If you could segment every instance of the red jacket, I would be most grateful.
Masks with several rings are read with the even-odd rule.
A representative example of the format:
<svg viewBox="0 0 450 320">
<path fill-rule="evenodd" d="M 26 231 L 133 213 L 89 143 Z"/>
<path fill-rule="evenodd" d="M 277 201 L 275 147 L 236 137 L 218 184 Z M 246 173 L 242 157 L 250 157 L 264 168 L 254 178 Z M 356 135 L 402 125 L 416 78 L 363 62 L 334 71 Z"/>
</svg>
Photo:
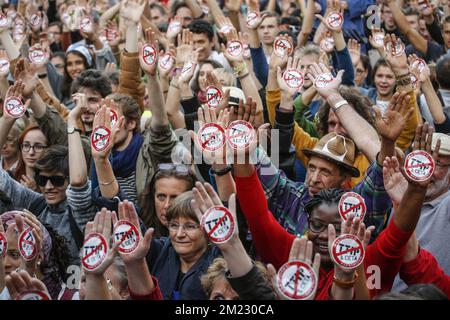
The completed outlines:
<svg viewBox="0 0 450 320">
<path fill-rule="evenodd" d="M 289 252 L 295 236 L 289 233 L 278 223 L 269 210 L 266 198 L 255 170 L 251 177 L 235 177 L 237 192 L 237 196 L 242 210 L 249 225 L 255 247 L 264 262 L 273 264 L 277 270 L 288 260 Z M 390 291 L 396 275 L 400 270 L 407 243 L 413 232 L 404 232 L 397 227 L 392 220 L 388 227 L 381 233 L 373 243 L 366 248 L 366 253 L 364 263 L 366 268 L 372 265 L 376 265 L 380 268 L 381 274 L 381 287 L 369 291 L 372 297 L 381 293 Z M 334 269 L 328 271 L 320 267 L 318 288 L 315 299 L 321 300 L 330 298 L 329 294 L 333 281 Z M 370 273 L 365 276 L 370 277 Z"/>
<path fill-rule="evenodd" d="M 407 285 L 431 283 L 435 285 L 439 288 L 450 298 L 450 276 L 446 275 L 439 265 L 434 256 L 429 252 L 421 248 L 415 260 L 402 264 L 400 271 L 400 277 Z"/>
<path fill-rule="evenodd" d="M 155 287 L 150 294 L 146 295 L 137 295 L 132 292 L 129 290 L 131 300 L 164 300 L 159 286 L 158 281 L 153 275 L 152 278 L 152 279 L 155 285 Z"/>
</svg>

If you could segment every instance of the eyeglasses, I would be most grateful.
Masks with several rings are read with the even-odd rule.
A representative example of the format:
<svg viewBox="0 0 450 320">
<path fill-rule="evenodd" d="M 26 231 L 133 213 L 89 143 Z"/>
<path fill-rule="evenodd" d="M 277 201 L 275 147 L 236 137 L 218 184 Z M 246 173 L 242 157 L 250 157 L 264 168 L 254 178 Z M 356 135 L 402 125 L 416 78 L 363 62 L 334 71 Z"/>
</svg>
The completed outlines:
<svg viewBox="0 0 450 320">
<path fill-rule="evenodd" d="M 158 165 L 158 170 L 161 171 L 167 171 L 174 170 L 178 173 L 187 174 L 189 173 L 189 169 L 186 165 L 169 163 L 162 163 Z"/>
<path fill-rule="evenodd" d="M 365 70 L 361 69 L 356 69 L 356 73 L 360 74 L 364 73 Z"/>
<path fill-rule="evenodd" d="M 22 146 L 22 150 L 26 152 L 29 152 L 32 148 L 34 151 L 35 152 L 42 152 L 47 146 L 39 144 L 32 145 L 28 143 L 23 143 Z"/>
<path fill-rule="evenodd" d="M 61 187 L 65 184 L 66 176 L 62 176 L 58 175 L 54 176 L 50 176 L 36 175 L 35 178 L 36 184 L 41 187 L 44 187 L 47 183 L 49 179 L 51 183 L 54 187 Z"/>
<path fill-rule="evenodd" d="M 200 225 L 192 223 L 181 224 L 174 222 L 170 222 L 168 226 L 169 230 L 177 233 L 180 227 L 187 233 L 192 233 L 199 229 L 200 227 Z"/>
<path fill-rule="evenodd" d="M 308 221 L 308 227 L 311 232 L 315 233 L 319 233 L 323 232 L 327 227 L 328 229 L 328 224 L 322 223 L 322 221 L 315 219 L 311 219 L 309 220 Z M 341 224 L 340 222 L 338 223 L 333 223 L 335 229 L 338 234 L 341 232 Z"/>
</svg>

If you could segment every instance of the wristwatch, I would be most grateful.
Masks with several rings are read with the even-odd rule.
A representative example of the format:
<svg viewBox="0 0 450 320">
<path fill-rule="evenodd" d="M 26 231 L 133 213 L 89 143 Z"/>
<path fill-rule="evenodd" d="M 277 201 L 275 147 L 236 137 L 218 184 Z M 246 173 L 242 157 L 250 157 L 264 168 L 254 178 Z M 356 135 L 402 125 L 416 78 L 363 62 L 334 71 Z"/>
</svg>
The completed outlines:
<svg viewBox="0 0 450 320">
<path fill-rule="evenodd" d="M 82 130 L 78 128 L 69 126 L 67 128 L 67 133 L 69 134 L 73 134 L 75 132 L 79 132 L 81 135 L 82 131 Z"/>
<path fill-rule="evenodd" d="M 222 176 L 228 173 L 232 170 L 232 167 L 230 166 L 225 167 L 224 169 L 220 170 L 217 171 L 212 168 L 211 169 L 213 174 L 214 174 L 218 176 Z"/>
</svg>

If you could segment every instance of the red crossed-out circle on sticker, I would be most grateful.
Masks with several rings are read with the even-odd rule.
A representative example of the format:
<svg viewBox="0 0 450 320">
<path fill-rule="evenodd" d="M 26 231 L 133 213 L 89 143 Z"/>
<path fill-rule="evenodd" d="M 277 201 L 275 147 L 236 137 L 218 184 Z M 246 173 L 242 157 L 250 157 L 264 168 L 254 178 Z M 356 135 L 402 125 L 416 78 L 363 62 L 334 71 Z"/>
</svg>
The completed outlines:
<svg viewBox="0 0 450 320">
<path fill-rule="evenodd" d="M 110 130 L 106 127 L 102 126 L 98 126 L 100 127 L 95 128 L 91 135 L 91 143 L 95 150 L 99 152 L 105 150 L 108 146 L 110 142 L 110 138 L 111 134 Z"/>
<path fill-rule="evenodd" d="M 420 72 L 422 72 L 426 65 L 426 63 L 423 59 L 419 58 L 417 59 L 415 59 L 411 64 L 411 68 L 417 69 Z"/>
<path fill-rule="evenodd" d="M 39 13 L 35 13 L 31 15 L 30 20 L 29 20 L 31 25 L 34 26 L 38 26 L 41 22 L 42 19 L 40 14 Z"/>
<path fill-rule="evenodd" d="M 231 237 L 234 231 L 235 226 L 235 222 L 233 217 L 230 211 L 226 207 L 220 206 L 215 206 L 208 209 L 202 217 L 201 221 L 201 225 L 213 243 L 219 244 L 227 242 Z"/>
<path fill-rule="evenodd" d="M 328 86 L 330 82 L 332 82 L 334 78 L 333 77 L 331 73 L 322 73 L 317 76 L 315 80 L 315 86 L 319 88 L 324 88 Z"/>
<path fill-rule="evenodd" d="M 93 25 L 92 21 L 90 17 L 84 17 L 80 22 L 80 29 L 82 32 L 89 33 L 93 31 Z"/>
<path fill-rule="evenodd" d="M 26 110 L 26 109 L 22 102 L 20 98 L 12 96 L 13 97 L 8 97 L 5 102 L 5 110 L 10 116 L 15 118 L 19 118 L 23 116 Z"/>
<path fill-rule="evenodd" d="M 240 120 L 234 120 L 227 128 L 227 135 L 228 141 L 231 147 L 236 150 L 241 150 L 246 148 L 254 141 L 255 137 L 254 129 L 252 125 L 246 121 Z"/>
<path fill-rule="evenodd" d="M 398 41 L 390 41 L 386 43 L 385 48 L 385 52 L 391 55 L 396 57 L 400 56 L 404 53 L 405 49 L 405 45 L 402 42 Z"/>
<path fill-rule="evenodd" d="M 7 17 L 4 14 L 0 13 L 0 27 L 7 27 L 8 25 L 8 21 Z"/>
<path fill-rule="evenodd" d="M 107 243 L 105 238 L 102 234 L 98 233 L 92 233 L 88 235 L 83 244 L 82 251 L 82 257 L 81 261 L 84 268 L 89 271 L 92 271 L 98 268 L 103 262 L 106 258 L 108 252 L 108 248 Z"/>
<path fill-rule="evenodd" d="M 292 68 L 291 69 L 287 69 L 283 74 L 283 79 L 288 87 L 293 88 L 299 90 L 303 87 L 304 83 L 304 77 L 302 73 L 296 69 Z"/>
<path fill-rule="evenodd" d="M 32 228 L 31 227 L 27 227 L 21 234 L 19 237 L 19 250 L 22 256 L 25 261 L 29 261 L 33 260 L 36 256 L 37 255 L 36 240 L 32 232 Z"/>
<path fill-rule="evenodd" d="M 6 255 L 8 245 L 7 242 L 6 234 L 4 232 L 0 232 L 0 257 L 5 257 Z"/>
<path fill-rule="evenodd" d="M 224 129 L 219 125 L 215 123 L 207 123 L 201 127 L 197 134 L 198 142 L 203 150 L 210 151 L 214 151 L 223 147 L 225 143 L 226 137 Z"/>
<path fill-rule="evenodd" d="M 156 50 L 152 45 L 146 44 L 143 47 L 143 59 L 146 64 L 151 65 L 155 64 L 156 60 L 156 54 L 157 54 Z"/>
<path fill-rule="evenodd" d="M 114 226 L 114 243 L 120 243 L 118 250 L 120 253 L 127 254 L 134 252 L 137 248 L 139 244 L 140 238 L 139 231 L 135 225 L 125 220 L 119 220 Z"/>
<path fill-rule="evenodd" d="M 29 60 L 34 64 L 41 64 L 45 62 L 47 58 L 47 55 L 45 51 L 39 48 L 33 47 L 32 46 L 29 50 Z"/>
<path fill-rule="evenodd" d="M 222 102 L 223 98 L 222 92 L 215 86 L 211 85 L 206 88 L 206 97 L 207 105 L 211 108 L 217 108 L 220 104 Z"/>
<path fill-rule="evenodd" d="M 275 54 L 276 54 L 281 57 L 283 57 L 286 55 L 290 55 L 293 49 L 293 45 L 291 41 L 287 39 L 283 38 L 279 38 L 275 40 L 274 44 L 274 48 Z"/>
<path fill-rule="evenodd" d="M 258 12 L 254 11 L 249 11 L 246 18 L 246 22 L 247 26 L 251 28 L 252 27 L 258 22 L 259 14 Z"/>
<path fill-rule="evenodd" d="M 342 25 L 344 20 L 342 14 L 338 12 L 334 11 L 328 15 L 327 20 L 329 26 L 334 29 L 339 29 Z"/>
<path fill-rule="evenodd" d="M 159 62 L 158 67 L 162 70 L 170 70 L 172 67 L 175 61 L 175 60 L 172 54 L 168 53 L 165 53 L 159 60 Z"/>
<path fill-rule="evenodd" d="M 15 300 L 40 300 L 51 300 L 50 296 L 46 293 L 42 291 L 38 290 L 29 290 L 25 291 L 16 296 Z"/>
<path fill-rule="evenodd" d="M 105 36 L 108 41 L 112 41 L 116 40 L 119 36 L 119 34 L 117 30 L 112 28 L 106 28 L 105 31 Z"/>
<path fill-rule="evenodd" d="M 181 72 L 182 74 L 186 74 L 187 73 L 194 67 L 194 63 L 190 61 L 187 61 L 183 66 L 183 68 Z"/>
<path fill-rule="evenodd" d="M 3 74 L 8 74 L 9 72 L 10 64 L 9 60 L 5 59 L 0 59 L 0 73 Z"/>
<path fill-rule="evenodd" d="M 353 269 L 359 266 L 363 262 L 365 253 L 364 248 L 362 243 L 357 236 L 350 234 L 343 234 L 334 240 L 331 248 L 332 252 L 331 256 L 334 262 L 340 266 L 345 269 Z"/>
<path fill-rule="evenodd" d="M 416 150 L 410 153 L 409 153 L 404 162 L 404 169 L 406 173 L 412 180 L 417 181 L 424 181 L 433 175 L 435 168 L 435 164 L 434 160 L 430 154 L 425 151 L 421 150 Z"/>
<path fill-rule="evenodd" d="M 276 283 L 280 293 L 288 299 L 295 300 L 304 300 L 312 297 L 316 289 L 318 281 L 317 280 L 317 276 L 314 270 L 307 264 L 300 261 L 295 260 L 285 263 L 279 270 L 276 279 Z"/>
<path fill-rule="evenodd" d="M 182 26 L 180 22 L 176 20 L 172 20 L 169 24 L 168 29 L 171 31 L 177 31 L 175 30 L 181 29 Z"/>
<path fill-rule="evenodd" d="M 223 34 L 227 34 L 232 31 L 233 26 L 228 24 L 224 24 L 226 25 L 223 25 L 221 29 L 218 31 Z"/>
<path fill-rule="evenodd" d="M 351 212 L 355 218 L 359 218 L 361 222 L 364 218 L 367 208 L 364 199 L 358 194 L 354 192 L 348 192 L 343 194 L 339 202 L 339 213 L 342 219 L 345 221 L 348 219 L 348 216 Z"/>
<path fill-rule="evenodd" d="M 233 41 L 229 41 L 227 45 L 227 51 L 231 56 L 236 57 L 240 56 L 243 52 L 244 51 L 244 47 L 241 41 L 235 40 L 231 40 Z"/>
<path fill-rule="evenodd" d="M 385 34 L 381 32 L 377 32 L 376 34 L 375 32 L 373 38 L 375 43 L 380 46 L 383 46 L 384 44 L 384 42 Z"/>
<path fill-rule="evenodd" d="M 116 125 L 118 121 L 118 116 L 117 112 L 113 109 L 110 109 L 110 121 L 111 125 L 110 123 L 111 128 L 115 128 Z"/>
</svg>

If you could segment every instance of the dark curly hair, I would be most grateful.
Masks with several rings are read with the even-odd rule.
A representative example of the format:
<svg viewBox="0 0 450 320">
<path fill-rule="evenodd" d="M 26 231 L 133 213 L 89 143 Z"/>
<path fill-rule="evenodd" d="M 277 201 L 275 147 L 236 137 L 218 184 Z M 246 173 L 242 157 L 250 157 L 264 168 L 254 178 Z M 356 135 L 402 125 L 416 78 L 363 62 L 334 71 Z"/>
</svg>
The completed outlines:
<svg viewBox="0 0 450 320">
<path fill-rule="evenodd" d="M 202 20 L 194 20 L 194 21 L 187 26 L 187 27 L 192 33 L 197 34 L 206 34 L 209 40 L 209 41 L 213 41 L 214 34 L 214 30 L 212 26 L 209 22 Z"/>
<path fill-rule="evenodd" d="M 323 189 L 314 195 L 312 199 L 308 201 L 306 205 L 305 206 L 305 211 L 309 214 L 307 215 L 311 216 L 312 211 L 317 207 L 322 204 L 334 205 L 338 205 L 339 201 L 342 196 L 346 191 L 347 190 L 336 188 L 332 188 L 334 189 Z"/>
<path fill-rule="evenodd" d="M 371 125 L 375 128 L 375 115 L 372 107 L 372 103 L 369 98 L 361 94 L 358 89 L 351 87 L 344 86 L 340 86 L 339 91 L 343 98 L 348 102 L 350 106 L 354 108 L 357 113 L 363 118 Z M 329 104 L 325 102 L 319 109 L 317 113 L 317 128 L 320 138 L 328 133 L 328 120 L 330 108 Z"/>
<path fill-rule="evenodd" d="M 112 91 L 111 85 L 108 79 L 100 70 L 89 69 L 84 71 L 72 82 L 71 89 L 72 94 L 78 92 L 81 87 L 87 87 L 97 92 L 104 98 L 109 95 Z"/>
</svg>

